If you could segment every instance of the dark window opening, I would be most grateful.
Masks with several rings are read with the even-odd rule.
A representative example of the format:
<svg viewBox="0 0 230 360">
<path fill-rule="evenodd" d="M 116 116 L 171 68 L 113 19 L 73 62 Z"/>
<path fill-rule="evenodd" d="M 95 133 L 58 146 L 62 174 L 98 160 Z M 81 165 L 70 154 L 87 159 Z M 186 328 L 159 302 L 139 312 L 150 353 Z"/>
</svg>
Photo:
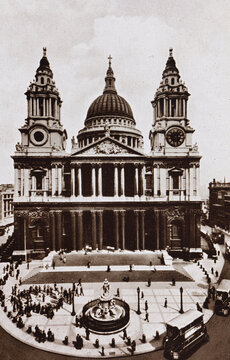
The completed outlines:
<svg viewBox="0 0 230 360">
<path fill-rule="evenodd" d="M 114 166 L 111 164 L 106 164 L 102 166 L 102 188 L 103 196 L 113 196 L 114 194 Z"/>
<path fill-rule="evenodd" d="M 125 167 L 125 196 L 134 196 L 134 183 L 135 169 L 133 165 L 131 164 L 127 164 Z"/>
<path fill-rule="evenodd" d="M 38 173 L 37 175 L 36 173 L 36 189 L 38 190 L 42 190 L 42 173 Z"/>
<path fill-rule="evenodd" d="M 51 112 L 53 118 L 55 115 L 55 100 L 53 97 L 51 100 Z"/>
<path fill-rule="evenodd" d="M 160 116 L 161 118 L 164 114 L 164 100 L 162 97 L 160 100 Z"/>
<path fill-rule="evenodd" d="M 82 192 L 83 196 L 91 196 L 92 194 L 92 185 L 91 170 L 92 172 L 91 166 L 87 164 L 83 164 L 82 167 L 82 178 L 85 180 L 82 183 Z"/>
<path fill-rule="evenodd" d="M 44 115 L 43 100 L 43 98 L 39 98 L 39 115 L 42 116 Z"/>
<path fill-rule="evenodd" d="M 172 177 L 173 181 L 173 190 L 178 190 L 179 188 L 179 175 L 173 175 L 173 179 Z"/>
<path fill-rule="evenodd" d="M 175 81 L 175 79 L 173 77 L 171 80 L 171 85 L 174 85 Z"/>
<path fill-rule="evenodd" d="M 176 99 L 172 99 L 171 102 L 171 115 L 173 118 L 176 114 Z"/>
<path fill-rule="evenodd" d="M 41 84 L 44 84 L 44 79 L 45 78 L 41 77 Z"/>
</svg>

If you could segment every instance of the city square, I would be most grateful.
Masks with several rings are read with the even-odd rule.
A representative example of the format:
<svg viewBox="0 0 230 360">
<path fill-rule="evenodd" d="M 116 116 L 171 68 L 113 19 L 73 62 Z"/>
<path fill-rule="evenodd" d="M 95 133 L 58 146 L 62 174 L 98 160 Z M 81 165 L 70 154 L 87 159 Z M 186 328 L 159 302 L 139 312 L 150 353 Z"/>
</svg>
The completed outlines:
<svg viewBox="0 0 230 360">
<path fill-rule="evenodd" d="M 209 7 L 198 1 L 139 0 L 49 0 L 45 2 L 33 0 L 0 0 L 1 35 L 2 43 L 0 54 L 2 85 L 0 89 L 1 126 L 0 228 L 0 360 L 14 360 L 127 359 L 146 360 L 181 359 L 203 360 L 229 359 L 230 326 L 228 317 L 230 313 L 230 184 L 227 177 L 230 171 L 228 134 L 230 130 L 228 88 L 229 29 L 227 15 L 230 10 L 227 0 L 210 0 Z"/>
</svg>

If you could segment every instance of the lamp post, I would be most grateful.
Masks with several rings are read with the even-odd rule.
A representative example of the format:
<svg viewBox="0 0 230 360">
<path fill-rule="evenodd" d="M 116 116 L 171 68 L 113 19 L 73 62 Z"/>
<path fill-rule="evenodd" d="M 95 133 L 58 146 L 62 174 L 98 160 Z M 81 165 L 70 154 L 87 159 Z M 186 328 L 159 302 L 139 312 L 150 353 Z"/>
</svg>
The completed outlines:
<svg viewBox="0 0 230 360">
<path fill-rule="evenodd" d="M 179 311 L 182 315 L 184 313 L 183 306 L 183 287 L 180 287 L 180 311 Z"/>
<path fill-rule="evenodd" d="M 74 292 L 72 289 L 72 310 L 71 315 L 74 316 L 76 315 L 75 309 L 74 298 Z"/>
<path fill-rule="evenodd" d="M 137 314 L 140 315 L 141 314 L 140 307 L 140 289 L 138 286 L 137 290 L 138 302 L 137 306 L 138 304 L 137 309 Z"/>
</svg>

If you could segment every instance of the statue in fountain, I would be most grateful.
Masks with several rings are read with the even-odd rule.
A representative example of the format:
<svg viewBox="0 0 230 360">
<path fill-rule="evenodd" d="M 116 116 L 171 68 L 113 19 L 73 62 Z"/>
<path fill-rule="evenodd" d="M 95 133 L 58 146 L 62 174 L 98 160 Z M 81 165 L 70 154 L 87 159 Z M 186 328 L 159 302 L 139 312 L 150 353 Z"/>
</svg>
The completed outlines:
<svg viewBox="0 0 230 360">
<path fill-rule="evenodd" d="M 108 298 L 110 294 L 110 285 L 107 279 L 105 278 L 102 289 L 102 295 L 105 299 L 105 297 Z"/>
</svg>

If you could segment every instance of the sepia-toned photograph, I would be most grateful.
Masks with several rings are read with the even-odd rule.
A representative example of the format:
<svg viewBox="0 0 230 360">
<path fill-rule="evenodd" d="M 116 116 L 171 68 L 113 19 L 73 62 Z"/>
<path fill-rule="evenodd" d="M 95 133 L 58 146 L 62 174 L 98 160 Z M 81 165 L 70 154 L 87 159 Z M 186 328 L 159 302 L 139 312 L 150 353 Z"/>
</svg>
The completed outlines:
<svg viewBox="0 0 230 360">
<path fill-rule="evenodd" d="M 0 0 L 0 100 L 0 356 L 0 360 L 88 360 L 92 359 L 175 360 L 230 360 L 230 147 L 229 143 L 230 125 L 230 65 L 230 1 L 224 0 Z"/>
</svg>

